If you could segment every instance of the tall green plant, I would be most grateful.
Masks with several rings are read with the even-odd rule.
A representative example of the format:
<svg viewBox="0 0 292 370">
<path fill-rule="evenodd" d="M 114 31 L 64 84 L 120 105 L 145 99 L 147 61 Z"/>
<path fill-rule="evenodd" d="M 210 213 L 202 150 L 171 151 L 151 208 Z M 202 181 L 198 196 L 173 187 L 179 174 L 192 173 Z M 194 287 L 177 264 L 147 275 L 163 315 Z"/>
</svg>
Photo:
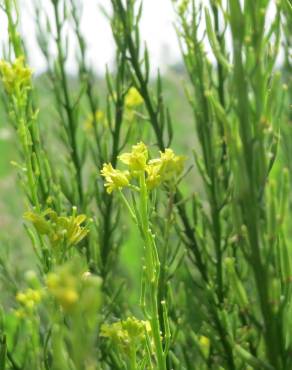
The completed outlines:
<svg viewBox="0 0 292 370">
<path fill-rule="evenodd" d="M 289 370 L 291 366 L 291 258 L 289 157 L 291 153 L 289 141 L 291 45 L 290 39 L 291 5 L 289 0 L 274 2 L 268 0 L 209 2 L 189 0 L 173 1 L 176 29 L 185 69 L 180 77 L 184 78 L 185 100 L 190 105 L 194 126 L 188 129 L 188 142 L 192 142 L 193 157 L 176 156 L 170 146 L 175 146 L 174 128 L 180 124 L 168 99 L 163 75 L 154 76 L 151 66 L 151 55 L 141 37 L 142 0 L 111 0 L 111 13 L 107 14 L 116 48 L 114 69 L 101 78 L 87 61 L 88 49 L 81 25 L 82 3 L 76 0 L 47 0 L 48 10 L 35 3 L 35 20 L 38 44 L 48 66 L 44 82 L 50 81 L 50 89 L 40 89 L 28 64 L 29 59 L 18 27 L 22 14 L 15 1 L 4 0 L 3 6 L 8 22 L 9 43 L 0 67 L 7 116 L 18 135 L 19 157 L 16 165 L 23 191 L 25 227 L 36 257 L 21 282 L 10 276 L 10 264 L 1 257 L 0 278 L 9 283 L 0 315 L 0 369 L 162 369 L 260 369 Z M 141 258 L 138 264 L 124 263 L 120 252 L 130 236 Z M 78 72 L 72 77 L 67 68 L 71 38 L 75 40 Z M 129 265 L 133 268 L 141 286 L 140 301 L 130 294 Z M 54 104 L 45 108 L 48 119 L 38 107 L 43 99 L 39 92 Z M 161 152 L 157 158 L 150 157 L 157 149 Z M 191 166 L 184 171 L 184 161 Z"/>
</svg>

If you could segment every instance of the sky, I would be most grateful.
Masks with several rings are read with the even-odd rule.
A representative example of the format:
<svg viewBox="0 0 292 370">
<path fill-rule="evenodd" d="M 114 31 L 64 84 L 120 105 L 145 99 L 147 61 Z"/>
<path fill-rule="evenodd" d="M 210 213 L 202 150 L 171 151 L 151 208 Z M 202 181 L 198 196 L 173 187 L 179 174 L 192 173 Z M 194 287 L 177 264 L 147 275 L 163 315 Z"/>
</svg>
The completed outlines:
<svg viewBox="0 0 292 370">
<path fill-rule="evenodd" d="M 173 24 L 175 16 L 171 1 L 167 0 L 148 0 L 143 2 L 143 16 L 141 20 L 141 32 L 142 40 L 146 40 L 151 58 L 151 65 L 153 70 L 159 68 L 164 69 L 166 62 L 170 64 L 174 63 L 180 59 L 179 46 Z M 115 49 L 108 20 L 105 17 L 100 8 L 101 5 L 110 10 L 110 0 L 82 0 L 83 12 L 81 18 L 81 26 L 88 45 L 88 57 L 91 63 L 97 71 L 103 72 L 106 65 L 112 65 Z M 21 29 L 26 41 L 31 66 L 38 72 L 42 72 L 46 66 L 45 62 L 39 50 L 35 40 L 34 17 L 33 3 L 35 2 L 40 5 L 49 15 L 51 10 L 50 0 L 19 0 L 21 13 Z M 7 32 L 7 23 L 4 14 L 0 13 L 0 41 L 5 44 Z M 76 66 L 74 62 L 74 44 L 73 37 L 70 37 L 71 45 L 68 69 L 74 71 Z"/>
<path fill-rule="evenodd" d="M 148 48 L 151 60 L 152 73 L 155 74 L 158 67 L 163 71 L 167 66 L 175 63 L 181 60 L 179 45 L 174 27 L 175 18 L 175 14 L 171 0 L 143 0 L 143 9 L 142 18 L 140 23 L 141 39 L 147 43 Z M 95 70 L 100 73 L 104 73 L 107 64 L 110 68 L 113 65 L 115 48 L 109 23 L 101 9 L 102 5 L 109 13 L 111 8 L 110 0 L 74 0 L 82 3 L 83 11 L 81 15 L 81 27 L 88 46 L 88 50 L 87 59 Z M 46 69 L 46 63 L 42 55 L 36 42 L 35 33 L 35 22 L 34 3 L 41 7 L 51 18 L 53 23 L 51 0 L 18 0 L 20 5 L 22 35 L 24 36 L 28 51 L 29 59 L 29 63 L 36 73 L 40 73 Z M 67 64 L 68 71 L 72 72 L 76 71 L 75 55 L 76 51 L 73 34 L 69 32 L 70 37 L 69 60 Z M 5 15 L 0 10 L 0 43 L 7 46 L 7 23 Z M 270 2 L 271 7 L 268 18 L 269 23 L 273 17 L 273 1 Z M 208 42 L 205 46 L 210 59 L 214 61 Z M 205 5 L 209 2 L 202 0 Z"/>
</svg>

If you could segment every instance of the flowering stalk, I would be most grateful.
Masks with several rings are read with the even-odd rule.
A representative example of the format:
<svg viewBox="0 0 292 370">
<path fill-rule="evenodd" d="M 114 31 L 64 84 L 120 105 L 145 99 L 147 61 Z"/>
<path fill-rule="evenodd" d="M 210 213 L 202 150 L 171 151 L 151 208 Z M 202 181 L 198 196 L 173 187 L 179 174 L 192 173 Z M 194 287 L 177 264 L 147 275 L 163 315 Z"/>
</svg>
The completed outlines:
<svg viewBox="0 0 292 370">
<path fill-rule="evenodd" d="M 164 101 L 162 90 L 162 82 L 159 74 L 157 78 L 157 96 L 154 97 L 150 88 L 150 62 L 147 47 L 144 51 L 144 58 L 140 59 L 141 47 L 140 43 L 141 37 L 139 34 L 139 22 L 142 8 L 139 9 L 138 14 L 135 16 L 137 1 L 128 1 L 124 7 L 122 0 L 112 0 L 112 5 L 115 16 L 123 28 L 123 32 L 120 32 L 116 40 L 117 45 L 120 49 L 129 54 L 129 68 L 132 72 L 133 82 L 139 91 L 144 100 L 147 111 L 149 115 L 149 122 L 155 135 L 154 139 L 157 143 L 160 150 L 164 150 L 166 146 L 171 143 L 173 136 L 172 122 L 170 113 Z M 194 228 L 190 219 L 184 200 L 182 192 L 177 188 L 173 198 L 182 224 L 183 240 L 195 260 L 200 273 L 204 281 L 208 283 L 208 271 L 200 250 L 198 241 L 193 230 Z M 126 16 L 129 14 L 133 15 L 130 17 Z"/>
<path fill-rule="evenodd" d="M 109 194 L 118 189 L 122 199 L 130 213 L 132 218 L 138 226 L 144 242 L 144 257 L 145 265 L 143 269 L 141 296 L 140 306 L 146 317 L 150 322 L 152 335 L 158 368 L 162 370 L 166 370 L 166 361 L 169 347 L 170 333 L 166 301 L 158 302 L 159 292 L 160 263 L 154 235 L 151 229 L 149 219 L 149 192 L 155 188 L 163 184 L 172 186 L 176 179 L 181 173 L 183 169 L 184 157 L 175 155 L 171 149 L 165 149 L 165 151 L 160 153 L 160 158 L 155 159 L 148 161 L 148 148 L 141 142 L 132 147 L 132 152 L 120 155 L 118 160 L 127 165 L 128 169 L 123 171 L 113 168 L 111 164 L 104 164 L 101 174 L 105 177 L 106 181 L 105 186 Z M 126 187 L 130 187 L 139 193 L 139 209 L 134 203 L 131 207 L 121 190 Z M 161 304 L 163 315 L 163 321 L 161 324 L 159 313 L 160 306 Z M 161 339 L 162 325 L 164 326 L 164 337 Z M 134 185 L 133 181 L 138 182 L 139 187 Z"/>
</svg>

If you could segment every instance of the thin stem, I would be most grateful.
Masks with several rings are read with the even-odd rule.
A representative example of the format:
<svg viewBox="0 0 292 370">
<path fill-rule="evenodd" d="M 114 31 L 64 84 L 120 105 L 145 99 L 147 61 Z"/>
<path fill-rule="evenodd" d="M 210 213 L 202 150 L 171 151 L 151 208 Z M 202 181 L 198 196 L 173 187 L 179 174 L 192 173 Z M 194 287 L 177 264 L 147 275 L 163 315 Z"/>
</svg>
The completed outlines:
<svg viewBox="0 0 292 370">
<path fill-rule="evenodd" d="M 69 136 L 71 147 L 71 155 L 72 159 L 76 172 L 77 183 L 79 198 L 79 205 L 82 210 L 84 206 L 83 201 L 84 195 L 83 195 L 82 172 L 82 168 L 79 157 L 77 147 L 76 133 L 77 123 L 75 119 L 71 102 L 69 91 L 69 86 L 64 64 L 65 58 L 62 45 L 62 26 L 60 18 L 58 5 L 58 1 L 52 0 L 54 9 L 55 23 L 57 34 L 56 40 L 58 52 L 58 62 L 60 70 L 64 100 L 64 107 L 67 115 L 68 123 L 68 128 Z"/>
<path fill-rule="evenodd" d="M 161 340 L 158 303 L 157 299 L 158 293 L 158 287 L 160 268 L 155 242 L 153 235 L 149 226 L 148 213 L 148 196 L 145 178 L 145 173 L 141 171 L 140 178 L 140 200 L 141 224 L 145 244 L 146 264 L 146 282 L 149 292 L 149 303 L 150 321 L 156 354 L 159 370 L 166 370 L 166 361 Z"/>
<path fill-rule="evenodd" d="M 129 203 L 121 190 L 119 190 L 119 194 L 131 217 L 135 224 L 137 224 L 137 218 L 130 205 L 129 204 Z"/>
<path fill-rule="evenodd" d="M 136 350 L 135 345 L 132 345 L 132 347 L 130 351 L 130 370 L 136 370 Z"/>
</svg>

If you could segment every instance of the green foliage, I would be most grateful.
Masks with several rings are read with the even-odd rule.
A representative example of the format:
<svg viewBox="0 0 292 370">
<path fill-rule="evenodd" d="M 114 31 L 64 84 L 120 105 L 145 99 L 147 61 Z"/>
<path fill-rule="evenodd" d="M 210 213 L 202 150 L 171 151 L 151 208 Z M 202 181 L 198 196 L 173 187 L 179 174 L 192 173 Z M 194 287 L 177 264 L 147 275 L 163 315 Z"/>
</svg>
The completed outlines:
<svg viewBox="0 0 292 370">
<path fill-rule="evenodd" d="M 4 59 L 0 63 L 4 108 L 17 142 L 18 158 L 13 163 L 17 173 L 25 233 L 16 234 L 17 248 L 12 247 L 13 234 L 0 252 L 1 309 L 0 314 L 0 370 L 165 369 L 261 369 L 290 370 L 292 366 L 292 300 L 291 291 L 292 261 L 292 236 L 289 226 L 291 207 L 290 185 L 291 153 L 291 50 L 292 9 L 290 0 L 200 1 L 191 0 L 173 1 L 178 37 L 185 69 L 183 89 L 177 82 L 174 87 L 160 72 L 155 79 L 151 66 L 151 56 L 141 39 L 140 28 L 143 0 L 111 0 L 112 9 L 108 17 L 116 47 L 115 70 L 106 72 L 104 78 L 97 77 L 87 60 L 87 46 L 80 26 L 81 2 L 74 0 L 46 0 L 51 16 L 37 1 L 34 6 L 38 45 L 47 63 L 47 71 L 41 82 L 34 78 L 19 27 L 22 12 L 16 1 L 5 0 L 1 6 L 7 18 L 9 39 Z M 73 79 L 67 72 L 69 29 L 74 29 L 78 69 Z M 27 252 L 30 244 L 33 253 L 25 260 L 18 253 Z M 189 127 L 182 121 L 186 118 L 195 124 Z M 185 98 L 177 98 L 184 88 Z"/>
</svg>

